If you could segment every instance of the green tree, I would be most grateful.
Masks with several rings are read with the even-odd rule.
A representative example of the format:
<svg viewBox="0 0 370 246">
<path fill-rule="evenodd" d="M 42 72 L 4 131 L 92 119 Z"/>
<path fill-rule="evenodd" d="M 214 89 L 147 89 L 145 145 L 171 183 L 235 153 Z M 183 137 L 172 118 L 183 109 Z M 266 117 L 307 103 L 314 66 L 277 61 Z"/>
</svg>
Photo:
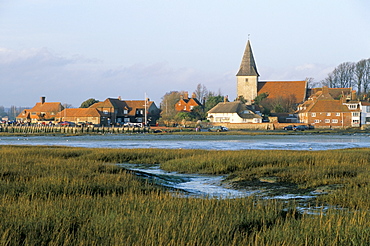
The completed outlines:
<svg viewBox="0 0 370 246">
<path fill-rule="evenodd" d="M 205 103 L 204 108 L 205 113 L 206 113 L 211 109 L 218 104 L 218 103 L 223 102 L 225 97 L 220 95 L 216 95 L 218 96 L 208 96 Z"/>
<path fill-rule="evenodd" d="M 172 92 L 167 92 L 162 98 L 162 100 L 160 104 L 161 113 L 161 117 L 163 121 L 167 122 L 172 121 L 178 112 L 177 112 L 175 108 L 175 104 L 180 100 L 182 95 L 183 95 L 183 92 L 175 91 L 170 91 Z"/>
<path fill-rule="evenodd" d="M 83 102 L 82 103 L 80 107 L 81 108 L 87 108 L 96 103 L 100 101 L 93 98 L 90 98 Z"/>
</svg>

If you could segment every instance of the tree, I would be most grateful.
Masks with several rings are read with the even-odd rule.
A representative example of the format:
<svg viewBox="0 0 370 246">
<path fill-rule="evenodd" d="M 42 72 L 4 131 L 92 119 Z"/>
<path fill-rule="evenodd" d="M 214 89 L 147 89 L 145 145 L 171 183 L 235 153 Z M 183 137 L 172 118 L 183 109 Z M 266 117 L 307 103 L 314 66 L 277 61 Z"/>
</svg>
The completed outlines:
<svg viewBox="0 0 370 246">
<path fill-rule="evenodd" d="M 321 83 L 319 82 L 315 82 L 313 77 L 307 77 L 306 79 L 307 83 L 307 87 L 310 88 L 320 87 L 321 85 Z"/>
<path fill-rule="evenodd" d="M 364 70 L 363 81 L 362 86 L 364 95 L 366 93 L 368 93 L 368 91 L 370 84 L 370 58 L 366 60 L 365 68 Z"/>
<path fill-rule="evenodd" d="M 338 66 L 330 73 L 329 73 L 327 78 L 323 81 L 323 84 L 331 88 L 346 88 L 351 87 L 353 86 L 354 78 L 354 72 L 355 64 L 351 62 L 346 62 L 342 63 Z"/>
<path fill-rule="evenodd" d="M 196 90 L 194 92 L 196 97 L 199 102 L 204 103 L 204 102 L 207 98 L 209 96 L 209 92 L 207 88 L 204 86 L 206 85 L 198 84 Z"/>
<path fill-rule="evenodd" d="M 219 103 L 224 101 L 224 98 L 226 97 L 219 95 L 215 96 L 208 96 L 205 102 L 204 109 L 205 113 L 207 112 Z"/>
<path fill-rule="evenodd" d="M 167 92 L 162 98 L 162 100 L 160 104 L 161 111 L 161 116 L 163 120 L 172 120 L 178 112 L 177 112 L 175 108 L 175 104 L 180 100 L 182 95 L 184 94 L 183 92 L 175 91 L 170 91 L 172 92 Z"/>
<path fill-rule="evenodd" d="M 91 99 L 87 99 L 86 101 L 82 102 L 80 108 L 87 108 L 96 103 L 100 101 L 93 98 L 89 98 Z"/>
</svg>

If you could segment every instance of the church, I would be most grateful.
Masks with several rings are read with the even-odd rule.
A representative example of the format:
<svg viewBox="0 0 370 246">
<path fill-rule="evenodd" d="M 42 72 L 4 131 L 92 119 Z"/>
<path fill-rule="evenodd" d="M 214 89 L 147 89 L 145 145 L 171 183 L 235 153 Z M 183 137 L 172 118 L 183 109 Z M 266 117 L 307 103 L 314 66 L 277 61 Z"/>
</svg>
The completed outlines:
<svg viewBox="0 0 370 246">
<path fill-rule="evenodd" d="M 254 103 L 254 99 L 259 95 L 266 93 L 270 99 L 279 98 L 288 98 L 293 101 L 297 104 L 302 103 L 307 97 L 307 80 L 299 81 L 259 81 L 259 75 L 252 51 L 251 45 L 249 40 L 248 40 L 239 70 L 236 76 L 237 78 L 237 98 L 244 98 L 247 105 L 251 105 Z"/>
</svg>

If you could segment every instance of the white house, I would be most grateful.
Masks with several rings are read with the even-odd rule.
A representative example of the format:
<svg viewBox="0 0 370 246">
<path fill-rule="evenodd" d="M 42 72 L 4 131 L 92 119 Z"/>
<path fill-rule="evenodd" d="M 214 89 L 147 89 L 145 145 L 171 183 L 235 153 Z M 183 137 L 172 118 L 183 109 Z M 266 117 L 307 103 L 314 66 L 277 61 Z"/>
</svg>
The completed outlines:
<svg viewBox="0 0 370 246">
<path fill-rule="evenodd" d="M 217 105 L 207 112 L 208 114 L 207 118 L 210 122 L 217 123 L 262 123 L 262 117 L 252 111 L 251 106 L 248 106 L 238 101 L 233 102 L 222 102 Z"/>
<path fill-rule="evenodd" d="M 360 118 L 361 126 L 367 125 L 368 126 L 370 126 L 370 102 L 368 101 L 360 101 L 361 119 Z"/>
</svg>

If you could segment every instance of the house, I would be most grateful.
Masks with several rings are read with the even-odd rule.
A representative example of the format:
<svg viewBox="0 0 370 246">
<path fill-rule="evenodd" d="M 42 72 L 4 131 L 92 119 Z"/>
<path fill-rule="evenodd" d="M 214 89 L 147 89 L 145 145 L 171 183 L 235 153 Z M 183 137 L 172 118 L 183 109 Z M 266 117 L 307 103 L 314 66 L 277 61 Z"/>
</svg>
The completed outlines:
<svg viewBox="0 0 370 246">
<path fill-rule="evenodd" d="M 325 86 L 321 90 L 317 90 L 317 92 L 309 97 L 306 101 L 298 106 L 297 113 L 299 122 L 312 125 L 317 128 L 335 128 L 360 127 L 360 109 L 359 102 L 356 98 L 355 94 L 352 90 L 348 90 L 348 88 L 343 89 L 342 93 L 338 93 L 338 88 L 332 89 Z M 336 95 L 342 95 L 335 98 L 332 97 Z M 347 92 L 351 91 L 351 93 Z"/>
<path fill-rule="evenodd" d="M 188 93 L 186 92 L 184 96 L 175 104 L 175 107 L 176 111 L 181 112 L 190 112 L 192 111 L 194 107 L 198 106 L 202 106 L 202 105 L 196 97 L 195 93 L 193 93 L 191 98 L 188 97 Z"/>
<path fill-rule="evenodd" d="M 76 123 L 83 122 L 88 122 L 94 124 L 99 125 L 103 123 L 103 115 L 101 112 L 94 108 L 66 108 L 55 116 L 56 121 L 58 122 L 67 121 Z"/>
<path fill-rule="evenodd" d="M 239 101 L 232 102 L 222 102 L 218 104 L 206 113 L 208 113 L 207 119 L 211 122 L 214 123 L 262 123 L 262 117 L 254 112 L 250 106 L 244 104 Z"/>
<path fill-rule="evenodd" d="M 125 115 L 124 122 L 144 123 L 146 118 L 148 126 L 149 125 L 156 125 L 156 123 L 160 116 L 160 110 L 152 100 L 151 102 L 148 98 L 147 101 L 143 100 L 127 100 L 125 101 L 128 107 L 128 113 L 129 114 Z M 146 116 L 145 118 L 145 114 L 146 112 Z"/>
<path fill-rule="evenodd" d="M 47 102 L 45 101 L 45 97 L 41 97 L 41 100 L 32 108 L 23 110 L 16 118 L 17 121 L 23 122 L 36 123 L 40 121 L 54 121 L 55 119 L 56 114 L 64 109 L 64 107 L 58 102 Z"/>
<path fill-rule="evenodd" d="M 248 40 L 246 47 L 239 70 L 236 76 L 237 78 L 237 98 L 244 98 L 244 99 L 248 105 L 252 105 L 256 97 L 264 93 L 271 99 L 280 97 L 285 98 L 291 100 L 294 104 L 302 103 L 306 99 L 307 95 L 307 80 L 299 81 L 259 81 L 259 76 L 251 47 L 250 41 Z"/>
<path fill-rule="evenodd" d="M 98 102 L 90 106 L 90 108 L 94 108 L 98 110 L 102 115 L 102 124 L 106 125 L 130 123 L 145 123 L 145 118 L 148 125 L 155 125 L 160 115 L 160 111 L 153 101 L 148 100 L 121 100 L 121 98 L 116 99 L 112 98 L 108 98 L 104 101 Z"/>
<path fill-rule="evenodd" d="M 366 100 L 362 100 L 364 101 L 360 101 L 361 116 L 360 121 L 361 126 L 366 126 L 370 127 L 370 102 Z"/>
</svg>

